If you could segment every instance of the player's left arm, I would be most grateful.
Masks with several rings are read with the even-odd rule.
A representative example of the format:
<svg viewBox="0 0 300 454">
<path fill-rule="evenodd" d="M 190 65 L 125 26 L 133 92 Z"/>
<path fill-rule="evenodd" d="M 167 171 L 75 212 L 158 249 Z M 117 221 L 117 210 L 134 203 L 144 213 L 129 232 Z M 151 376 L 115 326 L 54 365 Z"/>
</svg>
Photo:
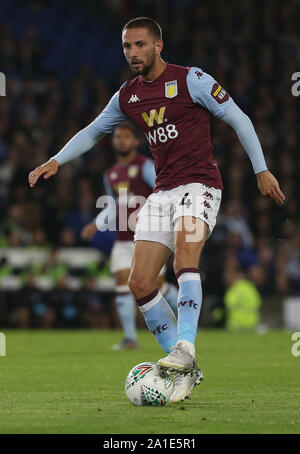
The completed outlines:
<svg viewBox="0 0 300 454">
<path fill-rule="evenodd" d="M 108 229 L 114 225 L 116 218 L 116 204 L 115 200 L 116 200 L 115 194 L 107 176 L 107 174 L 103 174 L 103 182 L 107 198 L 106 206 L 101 211 L 95 218 L 92 222 L 96 225 L 97 230 L 102 231 Z"/>
<path fill-rule="evenodd" d="M 285 200 L 285 197 L 280 188 L 277 180 L 267 168 L 261 146 L 253 125 L 249 117 L 233 102 L 232 102 L 221 120 L 230 125 L 236 132 L 240 141 L 248 155 L 252 163 L 253 168 L 257 178 L 258 183 L 258 187 L 261 193 L 269 197 L 279 204 L 283 204 Z"/>
<path fill-rule="evenodd" d="M 237 134 L 240 141 L 251 161 L 253 169 L 256 175 L 260 192 L 264 195 L 268 196 L 279 204 L 283 204 L 286 199 L 280 188 L 277 180 L 267 168 L 263 152 L 258 138 L 250 118 L 238 107 L 226 91 L 217 83 L 213 77 L 198 68 L 191 68 L 187 77 L 187 83 L 189 91 L 193 101 L 210 111 L 213 115 L 219 118 L 233 128 Z"/>
<path fill-rule="evenodd" d="M 115 204 L 112 205 L 114 198 L 115 200 L 115 195 L 113 190 L 109 182 L 108 178 L 106 174 L 104 174 L 103 179 L 103 183 L 105 188 L 106 196 L 109 196 L 106 206 L 102 210 L 92 221 L 84 226 L 81 232 L 81 236 L 83 240 L 91 240 L 97 231 L 103 231 L 107 229 L 113 228 L 115 221 L 116 217 L 116 213 Z"/>
</svg>

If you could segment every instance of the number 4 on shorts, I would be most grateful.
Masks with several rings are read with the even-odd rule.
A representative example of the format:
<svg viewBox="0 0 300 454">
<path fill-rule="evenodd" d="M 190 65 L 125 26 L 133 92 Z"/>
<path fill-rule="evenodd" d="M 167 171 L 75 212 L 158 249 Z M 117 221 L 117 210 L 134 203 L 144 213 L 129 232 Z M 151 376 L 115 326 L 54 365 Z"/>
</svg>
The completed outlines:
<svg viewBox="0 0 300 454">
<path fill-rule="evenodd" d="M 185 194 L 180 204 L 181 205 L 186 205 L 188 209 L 191 205 L 191 203 L 190 199 L 187 199 L 187 198 L 189 194 L 190 193 L 185 193 Z"/>
</svg>

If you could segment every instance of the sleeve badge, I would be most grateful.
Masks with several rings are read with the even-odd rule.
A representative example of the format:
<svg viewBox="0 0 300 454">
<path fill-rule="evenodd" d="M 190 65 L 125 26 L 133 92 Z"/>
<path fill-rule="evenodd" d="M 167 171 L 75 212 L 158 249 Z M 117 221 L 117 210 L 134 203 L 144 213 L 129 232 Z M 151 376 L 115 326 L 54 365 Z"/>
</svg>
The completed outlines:
<svg viewBox="0 0 300 454">
<path fill-rule="evenodd" d="M 224 88 L 221 87 L 218 83 L 214 83 L 211 92 L 211 96 L 220 104 L 221 104 L 225 102 L 229 99 L 229 95 Z"/>
</svg>

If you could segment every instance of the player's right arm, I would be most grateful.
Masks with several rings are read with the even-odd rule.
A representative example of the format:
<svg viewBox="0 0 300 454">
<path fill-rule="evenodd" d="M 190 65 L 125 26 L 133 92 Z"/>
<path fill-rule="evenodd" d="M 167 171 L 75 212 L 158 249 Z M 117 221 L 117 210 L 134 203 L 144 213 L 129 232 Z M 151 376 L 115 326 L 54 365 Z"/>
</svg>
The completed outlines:
<svg viewBox="0 0 300 454">
<path fill-rule="evenodd" d="M 84 226 L 81 232 L 81 238 L 86 241 L 91 241 L 97 231 L 97 228 L 95 220 L 89 223 Z"/>
<path fill-rule="evenodd" d="M 84 240 L 91 240 L 97 231 L 101 231 L 105 228 L 110 227 L 115 222 L 116 218 L 116 212 L 115 205 L 112 205 L 114 198 L 115 200 L 115 195 L 113 190 L 106 175 L 103 175 L 103 182 L 105 189 L 106 195 L 110 197 L 110 203 L 107 203 L 107 205 L 92 221 L 84 226 L 81 232 L 81 238 Z"/>
<path fill-rule="evenodd" d="M 112 132 L 114 126 L 128 119 L 123 113 L 120 108 L 119 101 L 119 91 L 115 93 L 115 94 L 104 109 L 93 122 L 76 134 L 62 149 L 62 150 L 45 163 L 39 166 L 31 172 L 29 174 L 29 181 L 30 187 L 34 187 L 39 178 L 43 175 L 46 180 L 57 173 L 59 166 L 76 158 L 90 149 L 105 135 Z"/>
</svg>

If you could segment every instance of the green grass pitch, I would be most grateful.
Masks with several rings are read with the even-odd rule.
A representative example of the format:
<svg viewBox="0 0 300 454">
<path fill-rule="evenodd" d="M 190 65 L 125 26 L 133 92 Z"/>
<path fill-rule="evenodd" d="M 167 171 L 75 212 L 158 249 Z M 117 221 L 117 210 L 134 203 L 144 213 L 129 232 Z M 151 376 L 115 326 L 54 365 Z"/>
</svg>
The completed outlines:
<svg viewBox="0 0 300 454">
<path fill-rule="evenodd" d="M 201 385 L 195 388 L 190 399 L 175 405 L 170 403 L 164 407 L 136 407 L 129 402 L 124 392 L 124 383 L 128 372 L 135 365 L 144 361 L 157 361 L 162 355 L 160 348 L 150 333 L 141 330 L 139 337 L 141 348 L 136 351 L 110 352 L 110 345 L 120 340 L 122 334 L 117 331 L 20 331 L 5 330 L 8 356 L 0 357 L 0 434 L 61 434 L 87 433 L 96 434 L 176 434 L 251 433 L 267 434 L 274 433 L 300 433 L 300 357 L 293 357 L 291 353 L 291 333 L 274 331 L 263 334 L 232 334 L 221 331 L 199 331 L 197 341 L 197 358 L 205 378 Z"/>
</svg>

